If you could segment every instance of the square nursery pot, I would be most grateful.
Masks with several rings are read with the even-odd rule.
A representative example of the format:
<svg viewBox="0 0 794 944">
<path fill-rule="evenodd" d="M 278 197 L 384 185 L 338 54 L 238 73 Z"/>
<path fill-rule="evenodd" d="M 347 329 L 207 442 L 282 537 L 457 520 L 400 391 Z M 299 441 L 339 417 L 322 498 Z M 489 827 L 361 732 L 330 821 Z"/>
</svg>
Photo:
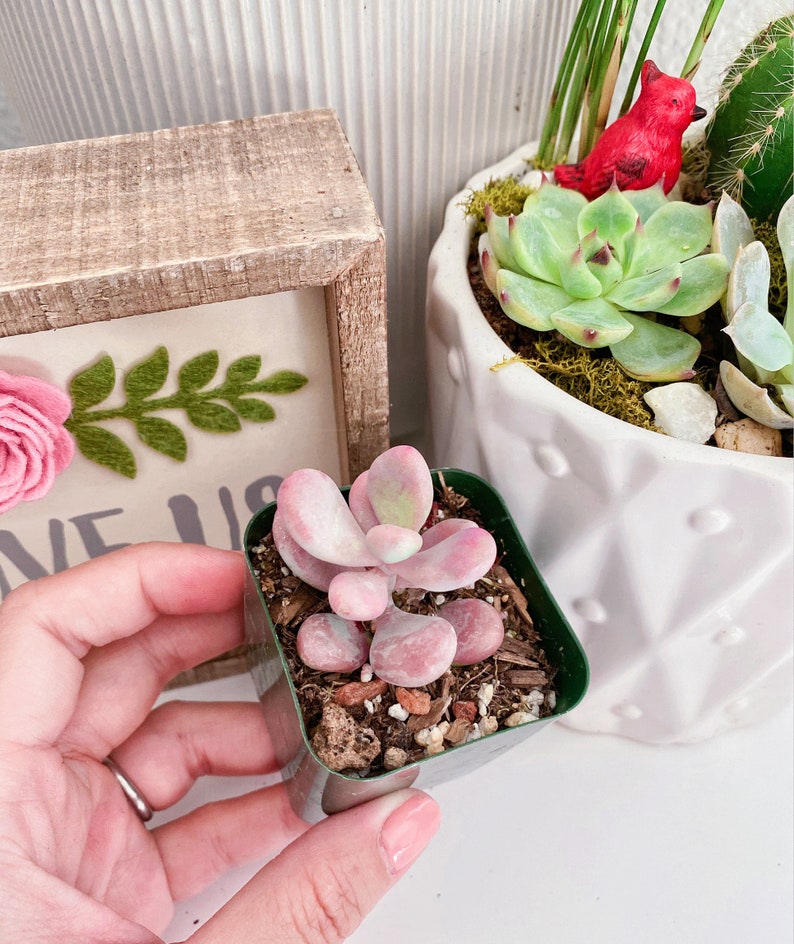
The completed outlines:
<svg viewBox="0 0 794 944">
<path fill-rule="evenodd" d="M 564 723 L 583 731 L 620 735 L 650 743 L 694 742 L 761 720 L 791 706 L 794 610 L 794 464 L 791 458 L 744 454 L 675 439 L 608 416 L 564 392 L 520 363 L 492 369 L 514 354 L 484 318 L 470 286 L 467 265 L 474 226 L 462 207 L 468 194 L 495 178 L 524 175 L 537 146 L 529 144 L 471 178 L 466 189 L 452 198 L 429 262 L 426 327 L 429 386 L 429 450 L 432 463 L 462 467 L 488 478 L 503 495 L 546 580 L 586 648 L 592 677 L 585 703 Z"/>
<path fill-rule="evenodd" d="M 245 624 L 252 674 L 288 793 L 295 812 L 310 823 L 389 792 L 411 786 L 427 788 L 474 769 L 539 732 L 545 725 L 571 710 L 584 696 L 590 673 L 584 652 L 538 571 L 501 497 L 485 480 L 465 471 L 444 469 L 445 484 L 467 497 L 482 515 L 483 525 L 495 538 L 503 566 L 528 599 L 530 612 L 547 656 L 555 669 L 556 704 L 551 715 L 513 728 L 507 728 L 418 761 L 400 769 L 369 777 L 353 776 L 333 771 L 319 760 L 312 749 L 286 660 L 254 570 L 251 552 L 271 530 L 277 502 L 270 503 L 253 517 L 246 530 L 245 545 L 249 569 L 245 597 Z M 435 486 L 439 485 L 438 471 L 432 473 Z"/>
</svg>

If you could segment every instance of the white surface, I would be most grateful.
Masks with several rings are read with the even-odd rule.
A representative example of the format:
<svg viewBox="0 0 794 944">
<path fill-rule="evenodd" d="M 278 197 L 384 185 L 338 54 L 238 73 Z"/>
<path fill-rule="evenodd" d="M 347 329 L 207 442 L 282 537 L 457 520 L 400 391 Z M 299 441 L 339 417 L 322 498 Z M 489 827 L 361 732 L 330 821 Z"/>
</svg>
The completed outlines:
<svg viewBox="0 0 794 944">
<path fill-rule="evenodd" d="M 355 944 L 460 944 L 522 944 L 529 941 L 574 944 L 789 944 L 794 938 L 792 891 L 794 879 L 793 764 L 792 755 L 794 716 L 788 711 L 771 721 L 692 746 L 652 747 L 615 737 L 577 733 L 558 724 L 476 772 L 432 791 L 445 814 L 441 830 L 414 866 L 349 940 Z M 179 904 L 165 941 L 181 941 L 205 921 L 257 870 L 259 863 L 229 874 L 198 897 Z M 205 778 L 168 817 L 210 800 L 259 786 L 263 778 Z M 203 699 L 256 698 L 248 675 L 243 675 L 168 693 L 168 697 Z"/>
</svg>

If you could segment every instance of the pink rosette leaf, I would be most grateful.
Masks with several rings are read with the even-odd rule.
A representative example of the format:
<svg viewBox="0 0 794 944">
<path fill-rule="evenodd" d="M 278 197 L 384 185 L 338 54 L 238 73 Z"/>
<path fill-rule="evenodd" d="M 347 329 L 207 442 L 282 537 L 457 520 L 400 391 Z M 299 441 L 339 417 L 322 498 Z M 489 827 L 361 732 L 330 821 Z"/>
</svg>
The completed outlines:
<svg viewBox="0 0 794 944">
<path fill-rule="evenodd" d="M 397 525 L 417 531 L 423 526 L 432 508 L 433 496 L 432 478 L 426 462 L 419 451 L 409 445 L 394 446 L 376 458 L 371 465 L 367 481 L 367 491 L 370 502 L 380 523 Z"/>
<path fill-rule="evenodd" d="M 358 571 L 345 571 L 334 577 L 330 584 L 328 591 L 329 602 L 334 612 L 345 620 L 360 621 L 368 621 L 380 616 L 391 602 L 391 593 L 395 580 L 378 569 Z"/>
<path fill-rule="evenodd" d="M 348 498 L 349 506 L 354 517 L 365 534 L 373 527 L 380 523 L 368 497 L 367 490 L 368 471 L 363 471 L 354 481 L 349 489 Z"/>
<path fill-rule="evenodd" d="M 375 526 L 368 531 L 366 537 L 367 546 L 383 563 L 392 564 L 403 561 L 418 552 L 422 547 L 422 538 L 417 531 L 395 525 L 384 524 Z"/>
<path fill-rule="evenodd" d="M 454 629 L 448 621 L 439 617 L 405 613 L 392 605 L 373 623 L 374 635 L 370 648 L 369 661 L 376 675 L 388 683 L 406 687 L 419 687 L 429 684 L 442 676 L 451 665 L 457 646 L 457 639 Z"/>
<path fill-rule="evenodd" d="M 298 544 L 294 540 L 284 526 L 281 517 L 280 508 L 277 506 L 272 525 L 272 533 L 275 546 L 285 564 L 292 572 L 304 582 L 321 591 L 327 592 L 334 577 L 345 569 L 339 565 L 329 563 L 313 556 Z"/>
<path fill-rule="evenodd" d="M 450 601 L 439 608 L 438 615 L 450 622 L 457 636 L 457 647 L 453 663 L 459 665 L 468 665 L 480 662 L 488 658 L 498 650 L 504 638 L 504 625 L 501 615 L 492 605 L 481 599 L 471 598 Z"/>
<path fill-rule="evenodd" d="M 30 501 L 43 497 L 52 487 L 55 476 L 66 469 L 74 455 L 74 441 L 63 425 L 71 411 L 71 399 L 58 388 L 37 378 L 13 375 L 0 371 L 0 513 L 7 511 L 23 501 Z"/>
<path fill-rule="evenodd" d="M 353 622 L 349 622 L 334 614 L 323 613 L 310 615 L 302 624 L 296 638 L 296 646 L 299 657 L 306 665 L 319 671 L 330 672 L 351 672 L 361 667 L 367 660 L 369 649 L 369 636 Z"/>
<path fill-rule="evenodd" d="M 497 550 L 494 537 L 487 531 L 477 526 L 456 531 L 433 546 L 396 565 L 388 565 L 387 569 L 396 575 L 400 586 L 421 588 L 434 592 L 445 592 L 468 586 L 485 575 L 494 563 Z"/>
<path fill-rule="evenodd" d="M 290 474 L 280 485 L 277 496 L 277 503 L 285 529 L 296 543 L 311 555 L 321 560 L 348 567 L 364 567 L 376 565 L 380 562 L 367 548 L 364 534 L 354 517 L 337 486 L 328 475 L 316 469 L 300 469 Z"/>
<path fill-rule="evenodd" d="M 440 521 L 426 530 L 422 535 L 422 549 L 426 550 L 436 545 L 453 534 L 460 531 L 477 527 L 476 523 L 470 519 L 452 518 L 448 518 Z"/>
</svg>

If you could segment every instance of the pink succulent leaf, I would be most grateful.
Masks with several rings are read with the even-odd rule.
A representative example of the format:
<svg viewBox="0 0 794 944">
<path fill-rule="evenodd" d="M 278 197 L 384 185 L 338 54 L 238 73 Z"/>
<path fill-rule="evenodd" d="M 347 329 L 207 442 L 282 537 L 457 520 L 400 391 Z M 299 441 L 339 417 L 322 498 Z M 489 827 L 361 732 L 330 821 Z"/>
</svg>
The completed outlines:
<svg viewBox="0 0 794 944">
<path fill-rule="evenodd" d="M 354 481 L 349 490 L 348 499 L 349 506 L 354 517 L 365 534 L 373 527 L 380 523 L 370 502 L 367 492 L 368 471 L 363 471 Z"/>
<path fill-rule="evenodd" d="M 368 548 L 383 562 L 389 564 L 396 564 L 417 553 L 422 547 L 423 543 L 422 538 L 417 531 L 395 525 L 384 524 L 375 526 L 367 532 L 366 541 Z"/>
<path fill-rule="evenodd" d="M 277 496 L 278 509 L 281 513 L 283 525 L 294 541 L 311 555 L 324 561 L 349 567 L 365 567 L 380 563 L 367 548 L 364 535 L 337 486 L 329 476 L 317 469 L 300 469 L 289 475 L 280 485 Z"/>
<path fill-rule="evenodd" d="M 455 630 L 457 638 L 457 648 L 452 663 L 460 665 L 471 665 L 482 661 L 498 650 L 504 638 L 504 625 L 501 615 L 492 605 L 481 599 L 472 598 L 455 600 L 444 604 L 439 608 L 438 615 L 449 621 Z"/>
<path fill-rule="evenodd" d="M 69 417 L 72 406 L 70 398 L 58 388 L 38 378 L 0 372 L 0 513 L 10 510 L 20 502 L 41 498 L 53 487 L 55 476 L 65 470 L 72 460 L 75 448 L 74 441 L 62 424 Z"/>
<path fill-rule="evenodd" d="M 405 613 L 392 605 L 373 624 L 375 634 L 369 651 L 369 661 L 376 675 L 388 683 L 406 687 L 418 687 L 429 684 L 443 675 L 451 665 L 457 646 L 457 639 L 454 629 L 448 621 L 439 617 Z"/>
<path fill-rule="evenodd" d="M 354 623 L 345 620 L 335 614 L 322 613 L 309 616 L 302 624 L 297 634 L 296 645 L 298 655 L 305 664 L 319 671 L 330 672 L 352 672 L 359 668 L 367 661 L 369 650 L 369 636 Z"/>
<path fill-rule="evenodd" d="M 394 524 L 417 531 L 423 526 L 430 512 L 433 500 L 433 486 L 430 471 L 422 455 L 414 447 L 403 445 L 393 447 L 380 455 L 372 463 L 367 480 L 367 490 L 370 502 L 380 523 L 385 524 Z"/>
<path fill-rule="evenodd" d="M 495 540 L 489 532 L 478 527 L 457 531 L 433 546 L 396 565 L 383 565 L 397 576 L 399 585 L 421 588 L 435 592 L 446 592 L 470 585 L 486 574 L 495 561 L 497 552 Z"/>
<path fill-rule="evenodd" d="M 436 545 L 446 538 L 459 531 L 472 528 L 477 526 L 475 522 L 469 519 L 453 518 L 448 518 L 440 521 L 425 531 L 422 535 L 423 550 L 426 550 Z"/>
<path fill-rule="evenodd" d="M 344 619 L 355 621 L 368 621 L 380 616 L 391 602 L 391 593 L 394 586 L 394 578 L 377 569 L 361 571 L 346 571 L 334 577 L 328 590 L 329 602 L 334 612 Z"/>
<path fill-rule="evenodd" d="M 277 507 L 272 526 L 272 534 L 276 548 L 287 567 L 304 582 L 321 591 L 327 592 L 333 578 L 345 570 L 342 566 L 318 559 L 297 544 L 283 525 L 280 506 Z"/>
</svg>

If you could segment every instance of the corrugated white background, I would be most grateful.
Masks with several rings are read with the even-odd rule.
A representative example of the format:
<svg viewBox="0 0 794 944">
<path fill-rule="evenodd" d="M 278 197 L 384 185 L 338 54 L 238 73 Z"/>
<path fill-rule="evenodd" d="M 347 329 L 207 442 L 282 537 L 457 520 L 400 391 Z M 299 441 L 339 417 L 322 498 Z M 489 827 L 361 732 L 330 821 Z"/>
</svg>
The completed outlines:
<svg viewBox="0 0 794 944">
<path fill-rule="evenodd" d="M 422 425 L 424 405 L 423 316 L 427 255 L 440 229 L 445 203 L 474 171 L 488 165 L 537 133 L 577 0 L 55 0 L 0 0 L 0 79 L 16 106 L 22 133 L 0 102 L 0 146 L 40 143 L 323 106 L 336 108 L 362 167 L 387 232 L 390 366 L 393 436 L 415 436 Z M 721 66 L 772 12 L 786 10 L 786 0 L 727 0 L 697 86 L 708 97 Z M 678 72 L 706 2 L 670 0 L 653 54 L 663 69 Z M 647 17 L 654 0 L 642 0 L 640 18 Z"/>
</svg>

